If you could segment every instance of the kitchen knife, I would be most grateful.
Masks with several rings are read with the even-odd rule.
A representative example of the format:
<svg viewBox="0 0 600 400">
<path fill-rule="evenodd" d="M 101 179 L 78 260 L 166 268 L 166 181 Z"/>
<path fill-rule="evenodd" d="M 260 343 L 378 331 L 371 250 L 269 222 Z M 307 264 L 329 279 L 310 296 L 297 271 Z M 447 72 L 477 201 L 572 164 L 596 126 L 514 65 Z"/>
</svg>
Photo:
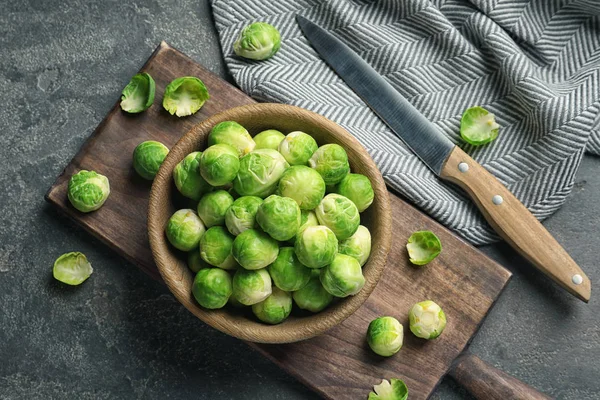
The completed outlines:
<svg viewBox="0 0 600 400">
<path fill-rule="evenodd" d="M 415 108 L 363 59 L 345 44 L 327 31 L 298 14 L 296 19 L 300 27 L 316 51 L 345 82 L 432 171 L 441 178 L 457 184 L 468 193 L 489 223 L 501 237 L 540 270 L 581 300 L 588 302 L 591 294 L 591 281 L 569 255 L 543 226 L 515 196 L 484 168 L 453 143 Z"/>
</svg>

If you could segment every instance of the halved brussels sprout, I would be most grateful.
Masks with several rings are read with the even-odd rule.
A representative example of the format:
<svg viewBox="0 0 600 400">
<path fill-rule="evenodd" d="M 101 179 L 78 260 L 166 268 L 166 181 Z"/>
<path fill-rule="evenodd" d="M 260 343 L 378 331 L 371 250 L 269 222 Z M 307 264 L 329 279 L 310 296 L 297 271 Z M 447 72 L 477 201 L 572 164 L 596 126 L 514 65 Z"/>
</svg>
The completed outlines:
<svg viewBox="0 0 600 400">
<path fill-rule="evenodd" d="M 242 196 L 235 200 L 231 206 L 230 206 L 225 215 L 225 223 L 230 233 L 236 236 L 248 229 L 256 228 L 256 214 L 260 205 L 264 202 L 261 198 L 254 196 Z"/>
<path fill-rule="evenodd" d="M 346 151 L 339 145 L 335 144 L 327 144 L 318 148 L 310 159 L 309 162 L 309 166 L 317 170 L 321 175 L 327 186 L 328 185 L 334 185 L 338 183 L 350 172 L 350 168 Z"/>
<path fill-rule="evenodd" d="M 80 211 L 85 213 L 97 210 L 104 204 L 110 193 L 110 185 L 107 177 L 94 171 L 82 170 L 71 176 L 68 185 L 68 198 L 73 207 Z"/>
<path fill-rule="evenodd" d="M 155 82 L 151 76 L 147 73 L 138 73 L 132 77 L 130 81 L 124 89 L 123 88 L 120 106 L 122 110 L 131 113 L 139 113 L 149 108 L 153 103 L 155 95 Z"/>
<path fill-rule="evenodd" d="M 440 240 L 432 231 L 417 231 L 409 237 L 406 247 L 408 251 L 410 262 L 416 265 L 424 265 L 430 262 L 434 259 L 441 253 L 442 247 Z"/>
<path fill-rule="evenodd" d="M 362 212 L 368 208 L 372 203 L 374 199 L 374 192 L 370 180 L 365 176 L 360 174 L 348 173 L 341 181 L 336 188 L 335 192 L 350 199 L 356 206 L 359 212 Z"/>
<path fill-rule="evenodd" d="M 446 318 L 445 314 L 439 305 L 430 300 L 417 303 L 410 309 L 409 316 L 410 329 L 415 336 L 425 339 L 434 339 L 440 336 L 446 325 Z"/>
<path fill-rule="evenodd" d="M 279 250 L 279 254 L 274 262 L 268 266 L 268 270 L 275 286 L 284 291 L 294 291 L 298 290 L 307 284 L 311 276 L 311 270 L 305 266 L 298 260 L 293 247 L 281 247 Z"/>
<path fill-rule="evenodd" d="M 265 233 L 255 229 L 249 229 L 240 233 L 234 240 L 232 251 L 234 257 L 243 268 L 250 270 L 256 270 L 266 267 L 276 259 L 279 251 L 278 242 Z"/>
<path fill-rule="evenodd" d="M 165 89 L 162 102 L 163 106 L 171 115 L 175 114 L 179 117 L 192 115 L 197 112 L 210 97 L 207 88 L 201 80 L 195 77 L 186 76 L 178 78 L 169 83 Z"/>
<path fill-rule="evenodd" d="M 277 151 L 270 149 L 259 149 L 251 152 L 244 156 L 240 160 L 240 165 L 238 174 L 233 183 L 234 190 L 242 196 L 256 196 L 264 198 L 274 193 L 278 183 L 285 170 L 289 165 L 282 155 Z"/>
<path fill-rule="evenodd" d="M 482 107 L 477 106 L 466 109 L 461 117 L 460 134 L 463 140 L 470 144 L 477 146 L 488 143 L 496 139 L 498 135 L 499 125 L 495 121 L 495 115 L 489 112 Z"/>
<path fill-rule="evenodd" d="M 352 257 L 342 254 L 337 254 L 332 262 L 321 270 L 320 279 L 323 286 L 328 292 L 337 297 L 346 297 L 358 293 L 363 287 L 365 283 L 365 279 L 362 273 L 361 267 L 357 260 Z"/>
<path fill-rule="evenodd" d="M 69 285 L 79 285 L 89 278 L 93 271 L 94 270 L 84 254 L 79 252 L 70 252 L 62 255 L 55 260 L 53 268 L 53 275 L 56 280 Z"/>
<path fill-rule="evenodd" d="M 133 166 L 137 173 L 143 178 L 147 180 L 153 180 L 162 164 L 169 153 L 169 149 L 162 143 L 155 141 L 144 141 L 135 148 L 133 154 Z"/>
<path fill-rule="evenodd" d="M 208 309 L 219 309 L 226 305 L 232 293 L 232 279 L 228 272 L 218 268 L 206 268 L 199 271 L 196 275 L 193 282 L 192 291 L 194 297 L 201 306 Z"/>
<path fill-rule="evenodd" d="M 252 310 L 256 317 L 263 322 L 270 324 L 278 324 L 285 320 L 290 314 L 292 307 L 292 294 L 279 289 L 276 287 L 272 287 L 272 294 L 262 301 L 253 305 L 252 306 Z"/>
<path fill-rule="evenodd" d="M 272 292 L 272 288 L 271 279 L 266 269 L 252 270 L 238 269 L 234 275 L 233 280 L 233 295 L 241 304 L 248 305 L 252 305 L 260 302 L 266 299 Z"/>
<path fill-rule="evenodd" d="M 197 210 L 200 218 L 207 228 L 218 225 L 224 225 L 225 221 L 225 214 L 234 201 L 232 196 L 226 190 L 219 190 L 208 193 L 201 198 L 198 204 Z"/>
<path fill-rule="evenodd" d="M 331 263 L 334 259 L 338 251 L 338 241 L 334 233 L 328 227 L 319 225 L 320 226 L 309 226 L 296 234 L 295 252 L 301 263 L 310 268 L 321 268 Z"/>
<path fill-rule="evenodd" d="M 275 195 L 271 195 L 265 199 L 258 209 L 256 216 L 256 221 L 265 232 L 275 239 L 281 241 L 289 240 L 294 237 L 300 225 L 301 219 L 301 213 L 297 203 L 292 198 L 282 197 Z"/>
<path fill-rule="evenodd" d="M 213 266 L 216 266 L 223 269 L 236 269 L 237 264 L 233 258 L 232 253 L 233 238 L 225 228 L 220 226 L 213 226 L 205 232 L 200 241 L 200 254 L 202 259 Z"/>
<path fill-rule="evenodd" d="M 408 396 L 408 389 L 406 385 L 403 381 L 396 379 L 392 379 L 388 381 L 384 379 L 380 384 L 374 386 L 374 391 L 369 394 L 368 400 L 407 400 Z"/>
<path fill-rule="evenodd" d="M 205 268 L 212 268 L 213 266 L 207 263 L 201 258 L 200 253 L 198 249 L 194 249 L 188 252 L 187 264 L 189 268 L 192 272 L 196 273 Z"/>
<path fill-rule="evenodd" d="M 360 224 L 360 215 L 356 206 L 350 199 L 338 194 L 333 193 L 326 195 L 314 211 L 321 225 L 325 225 L 334 232 L 338 240 L 343 240 L 352 236 L 356 231 Z"/>
<path fill-rule="evenodd" d="M 307 310 L 315 313 L 323 310 L 332 302 L 333 296 L 325 290 L 320 281 L 318 276 L 311 276 L 311 277 L 307 284 L 300 289 L 292 293 L 293 299 L 300 309 Z"/>
<path fill-rule="evenodd" d="M 350 256 L 356 259 L 362 267 L 367 261 L 371 251 L 371 236 L 369 231 L 365 226 L 360 225 L 355 233 L 347 239 L 339 241 L 339 253 Z"/>
<path fill-rule="evenodd" d="M 199 166 L 202 152 L 194 152 L 189 154 L 180 162 L 176 166 L 173 171 L 173 178 L 177 188 L 181 194 L 196 201 L 200 200 L 202 196 L 212 190 L 211 186 L 206 181 L 201 175 Z"/>
<path fill-rule="evenodd" d="M 367 341 L 371 349 L 377 354 L 385 357 L 389 357 L 397 353 L 401 348 L 403 344 L 403 327 L 396 318 L 389 316 L 383 316 L 373 320 L 369 325 L 367 332 Z"/>
<path fill-rule="evenodd" d="M 255 147 L 255 143 L 254 141 L 246 129 L 238 123 L 234 121 L 225 121 L 215 125 L 210 132 L 208 139 L 208 145 L 211 146 L 217 144 L 226 144 L 231 146 L 237 150 L 240 157 L 252 151 Z"/>
<path fill-rule="evenodd" d="M 200 172 L 203 178 L 212 186 L 222 186 L 232 182 L 235 178 L 240 168 L 240 162 L 237 151 L 232 146 L 225 144 L 217 144 L 209 147 L 203 152 L 200 161 Z"/>
<path fill-rule="evenodd" d="M 318 145 L 312 136 L 300 131 L 295 131 L 288 134 L 280 144 L 278 150 L 290 165 L 306 165 L 309 160 L 317 149 Z"/>
<path fill-rule="evenodd" d="M 277 130 L 272 129 L 263 131 L 257 134 L 253 139 L 256 145 L 254 149 L 269 149 L 278 150 L 280 142 L 285 138 L 284 134 Z"/>
<path fill-rule="evenodd" d="M 169 219 L 165 228 L 166 235 L 170 243 L 176 248 L 183 251 L 190 251 L 197 248 L 201 238 L 205 232 L 205 228 L 202 222 L 196 213 L 190 209 L 182 209 L 175 212 Z"/>
<path fill-rule="evenodd" d="M 325 192 L 325 184 L 320 174 L 313 169 L 306 166 L 296 165 L 287 169 L 282 176 L 278 186 L 278 193 L 282 196 L 288 197 L 294 199 L 302 210 L 312 210 L 320 203 L 324 196 Z"/>
<path fill-rule="evenodd" d="M 273 26 L 264 22 L 255 22 L 245 27 L 242 31 L 233 45 L 234 53 L 241 57 L 254 60 L 264 60 L 269 58 L 275 54 L 279 49 L 281 44 L 280 32 Z"/>
</svg>

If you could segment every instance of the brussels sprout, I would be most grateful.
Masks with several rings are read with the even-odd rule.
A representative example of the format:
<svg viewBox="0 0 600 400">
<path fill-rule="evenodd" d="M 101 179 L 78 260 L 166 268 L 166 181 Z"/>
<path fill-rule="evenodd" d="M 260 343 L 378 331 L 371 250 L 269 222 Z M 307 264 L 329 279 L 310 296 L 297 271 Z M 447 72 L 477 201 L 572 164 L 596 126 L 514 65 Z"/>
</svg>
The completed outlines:
<svg viewBox="0 0 600 400">
<path fill-rule="evenodd" d="M 374 198 L 374 193 L 370 181 L 365 175 L 350 173 L 343 178 L 336 188 L 335 192 L 350 199 L 356 206 L 359 212 L 362 212 L 368 208 L 372 203 Z"/>
<path fill-rule="evenodd" d="M 317 276 L 312 276 L 306 285 L 300 289 L 292 293 L 293 299 L 300 309 L 307 310 L 315 313 L 321 311 L 329 305 L 333 299 L 333 296 L 325 290 Z"/>
<path fill-rule="evenodd" d="M 147 73 L 139 73 L 134 75 L 131 80 L 123 90 L 120 105 L 121 109 L 129 113 L 139 113 L 149 108 L 153 103 L 155 95 L 155 82 L 151 76 Z"/>
<path fill-rule="evenodd" d="M 279 49 L 281 44 L 280 32 L 273 26 L 267 23 L 261 22 L 255 22 L 245 27 L 241 32 L 239 36 L 233 45 L 234 53 L 241 57 L 254 60 L 264 60 L 269 58 L 275 54 Z"/>
<path fill-rule="evenodd" d="M 80 211 L 85 213 L 97 210 L 104 204 L 110 193 L 110 186 L 107 177 L 94 171 L 82 170 L 71 176 L 68 185 L 68 198 L 73 207 Z"/>
<path fill-rule="evenodd" d="M 93 271 L 91 264 L 88 261 L 85 255 L 79 252 L 70 252 L 62 255 L 55 260 L 53 268 L 53 275 L 56 280 L 69 285 L 79 285 L 89 278 Z"/>
<path fill-rule="evenodd" d="M 279 250 L 279 254 L 274 262 L 268 266 L 268 270 L 275 286 L 284 291 L 294 291 L 298 290 L 307 284 L 311 276 L 311 271 L 313 271 L 302 264 L 296 256 L 293 247 L 281 247 Z"/>
<path fill-rule="evenodd" d="M 397 353 L 401 348 L 403 344 L 403 327 L 396 318 L 388 316 L 383 316 L 373 320 L 369 325 L 367 332 L 367 341 L 371 349 L 377 354 L 385 357 L 389 357 Z"/>
<path fill-rule="evenodd" d="M 331 263 L 338 251 L 338 242 L 334 233 L 328 227 L 319 225 L 320 226 L 311 226 L 307 227 L 296 235 L 295 252 L 300 262 L 310 268 L 321 268 Z"/>
<path fill-rule="evenodd" d="M 175 114 L 179 117 L 192 115 L 197 112 L 210 97 L 207 88 L 201 80 L 195 77 L 179 77 L 170 82 L 165 89 L 162 105 L 171 115 Z"/>
<path fill-rule="evenodd" d="M 252 305 L 260 302 L 266 299 L 272 292 L 272 288 L 271 279 L 266 269 L 252 270 L 238 269 L 233 278 L 233 296 L 241 303 L 245 305 Z"/>
<path fill-rule="evenodd" d="M 272 263 L 277 257 L 279 251 L 278 242 L 265 233 L 255 229 L 247 229 L 238 235 L 233 242 L 232 252 L 234 257 L 243 268 L 250 270 L 255 270 L 263 268 Z"/>
<path fill-rule="evenodd" d="M 254 228 L 256 225 L 256 214 L 260 205 L 264 202 L 261 198 L 254 196 L 242 196 L 234 201 L 225 214 L 225 223 L 230 233 L 236 236 L 245 230 Z"/>
<path fill-rule="evenodd" d="M 475 146 L 486 144 L 496 139 L 498 135 L 499 124 L 495 122 L 495 115 L 489 112 L 485 109 L 478 106 L 477 106 L 466 109 L 462 116 L 460 126 L 460 134 L 462 139 L 466 142 Z"/>
<path fill-rule="evenodd" d="M 271 149 L 260 149 L 251 152 L 240 159 L 240 165 L 238 174 L 233 183 L 234 190 L 242 196 L 256 196 L 264 198 L 274 193 L 278 183 L 286 168 L 290 166 L 280 153 Z"/>
<path fill-rule="evenodd" d="M 207 263 L 201 258 L 200 253 L 197 249 L 193 249 L 188 253 L 187 264 L 189 268 L 192 272 L 196 273 L 205 268 L 212 268 L 213 266 Z"/>
<path fill-rule="evenodd" d="M 240 157 L 252 151 L 255 147 L 255 143 L 254 141 L 246 129 L 238 123 L 233 121 L 224 121 L 214 126 L 211 131 L 208 138 L 208 145 L 211 146 L 217 144 L 226 144 L 231 146 L 237 150 Z"/>
<path fill-rule="evenodd" d="M 275 195 L 271 195 L 265 199 L 258 209 L 256 216 L 256 221 L 263 230 L 276 240 L 283 241 L 288 240 L 295 236 L 300 225 L 301 219 L 301 213 L 297 203 L 292 198 L 282 197 Z"/>
<path fill-rule="evenodd" d="M 170 243 L 176 248 L 183 251 L 190 251 L 197 247 L 202 236 L 205 232 L 205 228 L 202 222 L 196 213 L 190 209 L 182 209 L 175 212 L 168 221 L 165 229 L 166 235 Z"/>
<path fill-rule="evenodd" d="M 365 279 L 362 273 L 361 267 L 357 260 L 352 257 L 342 254 L 337 254 L 332 262 L 321 270 L 320 279 L 323 286 L 328 292 L 337 297 L 346 297 L 358 293 L 363 287 L 365 283 Z"/>
<path fill-rule="evenodd" d="M 200 172 L 202 177 L 212 186 L 220 186 L 225 185 L 233 181 L 237 174 L 240 167 L 240 162 L 237 151 L 232 147 L 226 144 L 217 144 L 209 147 L 203 152 L 200 161 Z"/>
<path fill-rule="evenodd" d="M 256 317 L 263 322 L 270 324 L 278 324 L 285 320 L 290 314 L 292 307 L 292 295 L 288 292 L 283 291 L 274 286 L 272 289 L 272 294 L 262 301 L 253 305 L 252 306 L 252 310 Z"/>
<path fill-rule="evenodd" d="M 446 318 L 445 314 L 439 305 L 432 301 L 428 300 L 416 304 L 412 307 L 409 313 L 409 317 L 410 329 L 415 336 L 426 339 L 435 339 L 442 333 L 446 325 Z"/>
<path fill-rule="evenodd" d="M 369 231 L 365 226 L 360 225 L 354 235 L 346 239 L 339 242 L 339 253 L 350 256 L 356 259 L 362 267 L 367 261 L 371 251 L 371 236 Z"/>
<path fill-rule="evenodd" d="M 442 249 L 441 243 L 438 237 L 432 231 L 417 231 L 410 236 L 406 246 L 409 256 L 409 261 L 416 265 L 424 265 L 430 262 L 438 256 Z"/>
<path fill-rule="evenodd" d="M 321 225 L 324 225 L 331 229 L 339 240 L 343 240 L 352 236 L 357 230 L 360 223 L 360 215 L 357 208 L 353 202 L 347 198 L 338 194 L 333 193 L 325 196 L 315 210 L 316 215 Z"/>
<path fill-rule="evenodd" d="M 340 145 L 334 144 L 327 144 L 318 148 L 309 160 L 309 166 L 317 170 L 321 175 L 327 186 L 328 185 L 333 185 L 338 183 L 350 172 L 350 168 L 346 152 Z"/>
<path fill-rule="evenodd" d="M 137 173 L 143 178 L 147 180 L 153 180 L 164 160 L 167 156 L 170 150 L 163 144 L 156 141 L 144 141 L 135 148 L 133 154 L 133 166 Z"/>
<path fill-rule="evenodd" d="M 305 166 L 297 165 L 287 169 L 282 176 L 278 186 L 278 193 L 282 196 L 288 197 L 294 199 L 302 210 L 312 210 L 320 203 L 325 193 L 325 184 L 320 174 L 313 169 Z"/>
<path fill-rule="evenodd" d="M 406 400 L 408 397 L 408 389 L 406 385 L 403 381 L 396 379 L 391 379 L 390 381 L 384 380 L 378 385 L 374 385 L 374 391 L 369 394 L 368 400 Z"/>
<path fill-rule="evenodd" d="M 180 162 L 176 166 L 173 171 L 173 178 L 176 186 L 180 193 L 186 197 L 190 198 L 197 201 L 206 193 L 212 190 L 211 186 L 209 185 L 201 175 L 199 167 L 202 154 L 201 152 L 194 152 L 189 154 Z"/>
<path fill-rule="evenodd" d="M 224 269 L 236 269 L 237 266 L 231 252 L 233 242 L 233 238 L 225 228 L 220 226 L 213 226 L 205 232 L 200 241 L 200 255 L 203 260 L 212 265 Z"/>
<path fill-rule="evenodd" d="M 197 210 L 200 218 L 207 228 L 218 225 L 224 225 L 225 221 L 225 214 L 234 201 L 232 195 L 223 190 L 219 190 L 208 193 L 201 198 L 198 204 Z"/>
<path fill-rule="evenodd" d="M 193 282 L 192 291 L 194 297 L 201 306 L 208 309 L 215 309 L 222 308 L 228 301 L 232 293 L 232 279 L 228 272 L 218 268 L 206 268 L 201 270 L 197 273 Z"/>
<path fill-rule="evenodd" d="M 317 149 L 318 145 L 312 136 L 300 131 L 295 131 L 288 134 L 280 144 L 278 150 L 290 165 L 306 165 L 309 160 Z"/>
<path fill-rule="evenodd" d="M 285 138 L 284 134 L 277 130 L 272 129 L 263 131 L 257 134 L 253 139 L 256 144 L 255 149 L 269 149 L 278 150 L 280 142 Z"/>
</svg>

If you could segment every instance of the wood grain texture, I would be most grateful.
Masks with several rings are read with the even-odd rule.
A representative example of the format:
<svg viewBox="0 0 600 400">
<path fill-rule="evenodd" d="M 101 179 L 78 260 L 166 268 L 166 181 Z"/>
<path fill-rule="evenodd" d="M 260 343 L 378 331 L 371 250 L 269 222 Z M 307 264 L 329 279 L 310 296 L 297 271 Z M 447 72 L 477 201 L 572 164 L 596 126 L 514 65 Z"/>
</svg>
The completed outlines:
<svg viewBox="0 0 600 400">
<path fill-rule="evenodd" d="M 480 324 L 509 279 L 509 272 L 395 195 L 389 194 L 392 213 L 392 243 L 387 265 L 379 282 L 366 302 L 344 322 L 320 336 L 298 343 L 278 345 L 249 344 L 327 399 L 363 399 L 382 378 L 397 378 L 405 380 L 409 386 L 412 400 L 426 399 L 476 332 Z M 153 277 L 160 278 L 151 256 L 146 230 L 146 216 L 150 184 L 137 178 L 131 168 L 131 153 L 139 142 L 149 139 L 159 140 L 171 146 L 194 125 L 213 114 L 235 106 L 255 103 L 251 99 L 166 44 L 161 45 L 142 69 L 150 72 L 156 81 L 157 93 L 155 104 L 143 114 L 132 116 L 122 113 L 117 104 L 48 191 L 46 199 L 91 233 Z M 205 82 L 212 96 L 198 114 L 188 118 L 178 119 L 161 110 L 160 101 L 165 86 L 171 79 L 184 75 L 195 75 Z M 92 169 L 109 176 L 112 192 L 102 209 L 90 214 L 81 214 L 70 206 L 66 197 L 66 185 L 71 174 L 80 169 Z M 396 356 L 385 359 L 375 355 L 367 347 L 364 336 L 369 322 L 379 315 L 393 315 L 403 323 L 406 331 L 404 347 Z M 408 310 L 413 303 L 431 298 L 443 307 L 448 317 L 448 325 L 441 337 L 432 341 L 419 340 L 409 333 L 407 319 Z M 412 232 L 421 229 L 433 230 L 440 238 L 444 247 L 440 256 L 428 266 L 420 268 L 409 265 L 405 248 L 406 241 Z"/>
<path fill-rule="evenodd" d="M 544 273 L 574 295 L 585 302 L 589 301 L 591 293 L 591 283 L 587 276 L 556 240 L 516 197 L 483 167 L 476 162 L 458 147 L 454 148 L 443 167 L 440 176 L 458 185 L 467 191 L 487 220 L 497 233 L 522 255 Z M 466 163 L 469 167 L 467 171 L 461 172 L 457 166 L 461 163 Z M 491 199 L 497 195 L 501 196 L 502 204 L 494 204 Z M 574 278 L 577 274 L 582 278 L 581 283 L 576 284 Z"/>
</svg>

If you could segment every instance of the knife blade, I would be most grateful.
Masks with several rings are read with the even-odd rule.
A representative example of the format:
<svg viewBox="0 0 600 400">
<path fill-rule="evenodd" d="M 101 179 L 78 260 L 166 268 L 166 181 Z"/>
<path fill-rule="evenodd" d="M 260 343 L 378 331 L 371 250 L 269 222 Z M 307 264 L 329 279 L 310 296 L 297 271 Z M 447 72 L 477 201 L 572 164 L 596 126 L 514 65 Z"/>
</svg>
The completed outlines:
<svg viewBox="0 0 600 400">
<path fill-rule="evenodd" d="M 581 300 L 588 302 L 591 294 L 591 282 L 583 271 L 552 236 L 518 199 L 491 174 L 452 142 L 441 132 L 375 70 L 355 52 L 338 38 L 301 15 L 296 15 L 297 23 L 312 46 L 321 57 L 341 78 L 418 157 L 439 177 L 457 184 L 468 193 L 490 224 L 507 242 L 541 271 Z"/>
</svg>

